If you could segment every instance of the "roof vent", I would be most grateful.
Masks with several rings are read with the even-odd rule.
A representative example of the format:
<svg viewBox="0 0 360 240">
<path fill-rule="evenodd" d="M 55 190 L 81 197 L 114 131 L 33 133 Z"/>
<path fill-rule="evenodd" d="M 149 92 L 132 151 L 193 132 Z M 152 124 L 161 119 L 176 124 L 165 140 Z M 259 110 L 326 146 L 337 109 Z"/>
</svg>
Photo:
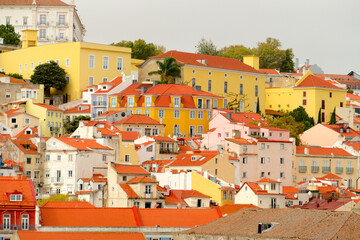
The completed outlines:
<svg viewBox="0 0 360 240">
<path fill-rule="evenodd" d="M 275 225 L 276 224 L 270 223 L 260 223 L 262 222 L 258 223 L 258 234 L 260 234 L 268 231 L 272 229 Z"/>
</svg>

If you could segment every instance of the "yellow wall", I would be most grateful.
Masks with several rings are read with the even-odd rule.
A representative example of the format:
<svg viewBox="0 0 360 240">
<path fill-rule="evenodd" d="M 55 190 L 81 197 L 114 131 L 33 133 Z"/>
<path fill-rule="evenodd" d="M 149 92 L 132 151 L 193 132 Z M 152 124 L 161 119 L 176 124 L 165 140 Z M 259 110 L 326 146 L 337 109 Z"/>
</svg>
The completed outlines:
<svg viewBox="0 0 360 240">
<path fill-rule="evenodd" d="M 70 79 L 70 82 L 64 90 L 64 94 L 66 93 L 71 96 L 67 101 L 72 101 L 81 98 L 81 91 L 87 87 L 89 82 L 89 76 L 94 76 L 94 85 L 103 82 L 103 78 L 107 77 L 109 81 L 117 76 L 122 75 L 122 73 L 129 75 L 131 71 L 131 48 L 125 48 L 99 44 L 80 42 L 71 42 L 69 43 L 64 43 L 44 45 L 35 47 L 25 48 L 0 54 L 0 69 L 3 68 L 5 72 L 18 73 L 22 74 L 25 79 L 29 79 L 33 72 L 31 68 L 31 63 L 34 63 L 34 68 L 39 65 L 39 62 L 44 63 L 49 60 L 59 60 L 59 64 L 66 72 Z M 89 55 L 95 55 L 95 69 L 89 69 Z M 103 67 L 103 56 L 109 56 L 109 69 L 104 71 Z M 123 57 L 123 70 L 117 70 L 117 57 Z M 70 65 L 66 67 L 66 59 L 70 59 Z M 25 64 L 27 65 L 27 69 L 25 71 Z M 19 66 L 21 63 L 21 72 Z"/>
<path fill-rule="evenodd" d="M 334 111 L 334 107 L 340 107 L 341 101 L 345 107 L 346 94 L 346 90 L 342 90 L 319 88 L 268 88 L 265 90 L 266 94 L 266 109 L 281 110 L 290 111 L 300 106 L 303 106 L 309 115 L 309 116 L 314 118 L 315 122 L 318 122 L 318 116 L 320 107 L 321 109 L 322 100 L 325 100 L 325 109 L 320 110 L 325 113 L 325 122 L 329 122 L 331 117 L 332 112 Z M 303 105 L 303 99 L 306 99 L 306 105 Z M 306 91 L 306 97 L 303 97 L 303 92 Z M 330 92 L 332 93 L 332 97 L 330 99 Z"/>
<path fill-rule="evenodd" d="M 137 65 L 138 65 L 144 62 L 146 60 L 136 59 L 131 59 L 131 71 L 138 71 L 138 69 Z"/>
</svg>

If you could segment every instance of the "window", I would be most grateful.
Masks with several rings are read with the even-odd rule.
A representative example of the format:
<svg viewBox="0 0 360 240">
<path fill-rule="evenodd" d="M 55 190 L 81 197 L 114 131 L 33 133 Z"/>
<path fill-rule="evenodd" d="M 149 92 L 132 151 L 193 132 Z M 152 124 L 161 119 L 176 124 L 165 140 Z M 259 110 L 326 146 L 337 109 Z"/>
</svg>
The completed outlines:
<svg viewBox="0 0 360 240">
<path fill-rule="evenodd" d="M 332 98 L 332 92 L 329 92 L 329 98 Z"/>
<path fill-rule="evenodd" d="M 284 144 L 280 144 L 280 150 L 284 150 Z"/>
<path fill-rule="evenodd" d="M 203 133 L 203 126 L 198 126 L 198 133 Z"/>
<path fill-rule="evenodd" d="M 321 118 L 322 122 L 325 122 L 325 112 L 322 112 L 321 114 Z"/>
<path fill-rule="evenodd" d="M 306 91 L 303 91 L 303 97 L 306 97 Z"/>
<path fill-rule="evenodd" d="M 217 100 L 215 98 L 213 101 L 213 108 L 217 108 Z"/>
<path fill-rule="evenodd" d="M 263 164 L 265 164 L 265 157 L 261 157 L 260 163 Z"/>
<path fill-rule="evenodd" d="M 224 108 L 227 108 L 228 107 L 228 103 L 227 105 L 228 101 L 227 99 L 224 99 Z"/>
<path fill-rule="evenodd" d="M 190 119 L 195 119 L 195 111 L 190 111 Z"/>
<path fill-rule="evenodd" d="M 46 29 L 40 29 L 40 33 L 39 31 L 40 37 L 39 35 L 40 39 L 45 39 L 46 37 Z"/>
<path fill-rule="evenodd" d="M 40 17 L 40 25 L 45 25 L 46 23 L 46 15 L 45 14 L 41 14 Z"/>
<path fill-rule="evenodd" d="M 107 158 L 107 156 L 108 155 L 104 154 L 102 156 L 102 161 L 105 162 L 106 162 Z"/>
<path fill-rule="evenodd" d="M 205 105 L 206 109 L 211 109 L 211 99 L 206 99 L 206 104 Z"/>
<path fill-rule="evenodd" d="M 276 184 L 275 183 L 271 183 L 271 190 L 276 190 Z"/>
<path fill-rule="evenodd" d="M 241 76 L 240 74 L 240 80 L 244 79 L 243 78 L 242 74 Z"/>
<path fill-rule="evenodd" d="M 7 16 L 6 17 L 6 24 L 10 24 L 10 21 L 11 17 Z"/>
<path fill-rule="evenodd" d="M 103 56 L 103 68 L 104 70 L 108 70 L 109 68 L 109 57 L 107 56 Z"/>
<path fill-rule="evenodd" d="M 176 124 L 174 126 L 174 134 L 172 135 L 178 135 L 180 131 L 180 126 Z"/>
<path fill-rule="evenodd" d="M 212 80 L 208 80 L 208 92 L 211 92 L 212 90 Z"/>
<path fill-rule="evenodd" d="M 225 191 L 223 191 L 223 200 L 227 200 L 227 192 Z"/>
<path fill-rule="evenodd" d="M 176 107 L 180 107 L 180 98 L 176 97 L 174 97 L 174 102 L 173 106 Z"/>
<path fill-rule="evenodd" d="M 280 158 L 280 164 L 284 164 L 284 158 Z"/>
<path fill-rule="evenodd" d="M 136 110 L 136 114 L 142 114 L 141 110 Z"/>
<path fill-rule="evenodd" d="M 10 214 L 3 214 L 3 230 L 10 230 L 10 221 L 11 223 L 10 219 L 11 221 L 10 216 Z"/>
<path fill-rule="evenodd" d="M 46 155 L 46 161 L 49 161 L 50 159 L 50 155 Z"/>
<path fill-rule="evenodd" d="M 343 107 L 343 102 L 340 102 L 340 107 Z"/>
<path fill-rule="evenodd" d="M 61 155 L 57 155 L 57 160 L 61 161 L 59 160 L 61 160 Z"/>
<path fill-rule="evenodd" d="M 16 123 L 17 121 L 17 119 L 15 118 L 11 118 L 11 123 Z"/>
<path fill-rule="evenodd" d="M 72 178 L 72 170 L 69 170 L 68 173 L 68 177 L 71 178 Z"/>
<path fill-rule="evenodd" d="M 94 84 L 94 78 L 95 77 L 91 76 L 89 78 L 89 86 L 95 85 Z"/>
<path fill-rule="evenodd" d="M 225 94 L 228 93 L 228 83 L 226 80 L 224 83 L 224 92 Z"/>
<path fill-rule="evenodd" d="M 285 173 L 284 172 L 280 172 L 280 178 L 285 178 Z"/>
<path fill-rule="evenodd" d="M 103 77 L 103 82 L 108 82 L 108 78 L 107 77 Z"/>
<path fill-rule="evenodd" d="M 198 111 L 198 119 L 203 119 L 203 111 Z"/>
<path fill-rule="evenodd" d="M 31 164 L 31 158 L 27 158 L 26 161 L 27 164 Z"/>
<path fill-rule="evenodd" d="M 229 200 L 233 200 L 233 192 L 231 191 L 229 191 Z"/>
<path fill-rule="evenodd" d="M 247 146 L 245 145 L 243 145 L 243 152 L 246 152 L 247 150 Z"/>
<path fill-rule="evenodd" d="M 116 107 L 116 98 L 111 98 L 111 107 Z"/>
<path fill-rule="evenodd" d="M 210 77 L 212 75 L 211 71 L 209 71 L 208 74 Z"/>
<path fill-rule="evenodd" d="M 255 97 L 258 97 L 258 85 L 255 85 Z"/>
<path fill-rule="evenodd" d="M 261 143 L 261 149 L 265 149 L 265 143 Z"/>
<path fill-rule="evenodd" d="M 24 67 L 24 71 L 27 71 L 27 64 L 25 62 Z"/>
<path fill-rule="evenodd" d="M 65 15 L 59 15 L 59 25 L 64 26 L 65 24 Z"/>
<path fill-rule="evenodd" d="M 29 215 L 27 214 L 22 214 L 22 218 L 21 222 L 22 230 L 29 230 Z"/>
<path fill-rule="evenodd" d="M 208 111 L 210 112 L 207 112 L 207 119 L 210 120 L 212 116 L 212 112 Z"/>
<path fill-rule="evenodd" d="M 321 103 L 321 108 L 324 109 L 325 109 L 325 100 L 322 100 Z"/>
<path fill-rule="evenodd" d="M 154 128 L 152 131 L 154 132 L 151 134 L 155 136 L 158 135 L 158 129 Z"/>
<path fill-rule="evenodd" d="M 247 157 L 243 157 L 242 163 L 245 164 L 247 164 Z"/>
<path fill-rule="evenodd" d="M 67 58 L 66 61 L 66 67 L 70 67 L 70 59 Z"/>
<path fill-rule="evenodd" d="M 89 69 L 94 69 L 95 67 L 95 56 L 93 55 L 89 55 L 89 60 L 88 58 L 89 62 L 88 64 L 89 64 L 88 68 L 89 66 Z"/>
<path fill-rule="evenodd" d="M 262 172 L 260 174 L 260 178 L 264 178 L 265 174 L 266 173 Z"/>
<path fill-rule="evenodd" d="M 159 110 L 158 113 L 159 118 L 164 118 L 164 110 Z"/>
<path fill-rule="evenodd" d="M 302 104 L 304 106 L 308 105 L 307 104 L 307 100 L 305 99 L 303 99 Z"/>
<path fill-rule="evenodd" d="M 140 204 L 139 202 L 134 202 L 134 206 L 138 208 L 139 208 Z"/>
<path fill-rule="evenodd" d="M 122 65 L 123 59 L 119 57 L 117 59 L 117 71 L 121 71 L 122 69 Z"/>
<path fill-rule="evenodd" d="M 151 106 L 151 97 L 146 97 L 145 100 L 145 105 L 146 107 Z"/>
<path fill-rule="evenodd" d="M 149 117 L 150 117 L 150 110 L 145 110 L 145 115 Z"/>
<path fill-rule="evenodd" d="M 192 87 L 194 88 L 196 85 L 196 79 L 194 78 L 192 78 Z"/>
<path fill-rule="evenodd" d="M 145 194 L 151 194 L 151 185 L 145 185 Z"/>
<path fill-rule="evenodd" d="M 198 99 L 197 104 L 197 108 L 202 108 L 203 106 L 203 99 Z"/>
<path fill-rule="evenodd" d="M 134 105 L 134 98 L 132 97 L 128 97 L 128 107 L 133 107 Z"/>
<path fill-rule="evenodd" d="M 180 111 L 179 110 L 175 110 L 174 113 L 174 118 L 180 118 Z"/>
<path fill-rule="evenodd" d="M 19 64 L 19 72 L 21 72 L 22 68 L 21 64 Z"/>
<path fill-rule="evenodd" d="M 242 95 L 243 95 L 243 84 L 241 82 L 240 87 L 239 94 Z"/>
<path fill-rule="evenodd" d="M 40 162 L 40 158 L 36 158 L 36 164 L 39 164 Z"/>
<path fill-rule="evenodd" d="M 130 155 L 126 154 L 125 157 L 125 162 L 130 162 Z"/>
<path fill-rule="evenodd" d="M 243 178 L 247 178 L 247 172 L 243 172 L 242 176 Z"/>
<path fill-rule="evenodd" d="M 244 111 L 244 102 L 245 101 L 241 100 L 239 102 L 239 109 L 240 111 Z"/>
</svg>

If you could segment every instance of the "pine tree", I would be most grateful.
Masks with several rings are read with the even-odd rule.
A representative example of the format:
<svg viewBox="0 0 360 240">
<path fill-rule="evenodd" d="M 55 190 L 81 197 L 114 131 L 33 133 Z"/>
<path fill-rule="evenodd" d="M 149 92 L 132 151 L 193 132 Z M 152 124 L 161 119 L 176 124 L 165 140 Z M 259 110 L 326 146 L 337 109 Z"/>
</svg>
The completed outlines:
<svg viewBox="0 0 360 240">
<path fill-rule="evenodd" d="M 335 114 L 336 109 L 334 106 L 334 111 L 332 113 L 330 121 L 330 124 L 336 124 L 336 112 Z"/>
<path fill-rule="evenodd" d="M 321 108 L 319 109 L 318 118 L 318 123 L 319 123 L 323 122 L 321 120 Z"/>
<path fill-rule="evenodd" d="M 259 98 L 258 96 L 257 100 L 257 104 L 256 113 L 260 114 L 261 115 L 260 105 Z"/>
</svg>

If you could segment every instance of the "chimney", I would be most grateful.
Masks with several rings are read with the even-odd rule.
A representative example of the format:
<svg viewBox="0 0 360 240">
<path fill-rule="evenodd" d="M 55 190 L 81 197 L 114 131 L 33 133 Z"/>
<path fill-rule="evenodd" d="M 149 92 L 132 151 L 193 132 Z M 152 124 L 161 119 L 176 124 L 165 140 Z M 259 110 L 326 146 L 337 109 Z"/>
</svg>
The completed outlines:
<svg viewBox="0 0 360 240">
<path fill-rule="evenodd" d="M 251 55 L 249 56 L 243 56 L 243 63 L 244 63 L 252 67 L 257 70 L 259 70 L 259 56 Z"/>
<path fill-rule="evenodd" d="M 306 59 L 305 65 L 308 66 L 310 65 L 310 60 L 308 59 Z"/>
<path fill-rule="evenodd" d="M 309 154 L 309 150 L 306 146 L 304 149 L 304 154 L 308 155 Z"/>
<path fill-rule="evenodd" d="M 299 58 L 295 58 L 295 68 L 298 69 L 299 67 Z"/>
<path fill-rule="evenodd" d="M 22 48 L 33 47 L 33 46 L 37 46 L 37 31 L 39 30 L 23 30 L 22 33 Z"/>
<path fill-rule="evenodd" d="M 306 71 L 306 66 L 304 66 L 302 70 L 302 74 L 305 75 Z"/>
</svg>

